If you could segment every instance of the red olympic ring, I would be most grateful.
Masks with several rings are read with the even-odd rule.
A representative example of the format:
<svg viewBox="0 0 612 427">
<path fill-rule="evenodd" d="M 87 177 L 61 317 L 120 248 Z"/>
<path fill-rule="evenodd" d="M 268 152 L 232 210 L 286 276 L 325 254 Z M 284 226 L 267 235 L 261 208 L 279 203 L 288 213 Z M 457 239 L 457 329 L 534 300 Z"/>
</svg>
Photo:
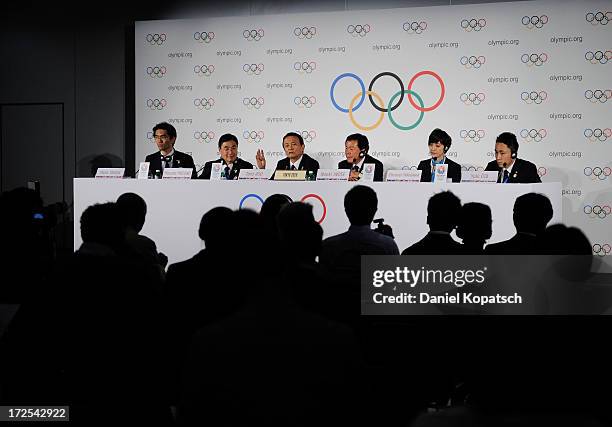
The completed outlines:
<svg viewBox="0 0 612 427">
<path fill-rule="evenodd" d="M 321 204 L 323 208 L 323 213 L 321 217 L 317 222 L 320 224 L 324 221 L 325 217 L 326 217 L 327 211 L 326 205 L 323 199 L 319 195 L 311 193 L 306 195 L 301 198 L 300 202 L 304 202 L 306 200 L 310 198 L 314 198 L 318 200 Z"/>
<path fill-rule="evenodd" d="M 430 70 L 426 70 L 418 73 L 413 76 L 410 81 L 408 85 L 408 99 L 412 106 L 416 109 L 421 112 L 426 112 L 431 111 L 437 108 L 442 102 L 444 98 L 445 94 L 445 86 L 443 81 L 440 76 L 436 73 Z M 437 79 L 441 87 L 441 94 L 439 99 L 433 106 L 429 107 L 421 107 L 417 105 L 413 99 L 411 94 L 412 86 L 415 80 L 422 75 L 430 75 Z"/>
</svg>

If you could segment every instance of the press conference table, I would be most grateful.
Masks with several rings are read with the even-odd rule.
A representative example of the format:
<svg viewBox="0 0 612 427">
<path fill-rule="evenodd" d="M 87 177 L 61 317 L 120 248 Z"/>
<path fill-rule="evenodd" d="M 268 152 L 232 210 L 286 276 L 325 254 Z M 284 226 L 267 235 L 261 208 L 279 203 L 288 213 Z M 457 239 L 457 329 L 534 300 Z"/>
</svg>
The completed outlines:
<svg viewBox="0 0 612 427">
<path fill-rule="evenodd" d="M 259 211 L 262 201 L 272 194 L 281 193 L 288 195 L 295 201 L 302 200 L 313 205 L 314 215 L 324 229 L 324 238 L 346 231 L 349 226 L 343 207 L 344 194 L 356 183 L 324 181 L 290 182 L 240 180 L 232 181 L 106 179 L 74 178 L 74 248 L 78 248 L 82 242 L 80 232 L 79 220 L 83 211 L 92 204 L 114 201 L 123 193 L 132 192 L 140 195 L 147 203 L 147 217 L 142 233 L 156 241 L 159 250 L 167 255 L 170 263 L 188 259 L 204 247 L 197 234 L 201 216 L 212 207 L 225 206 L 233 209 L 248 208 Z M 493 235 L 490 243 L 510 238 L 515 232 L 512 219 L 513 203 L 519 195 L 532 192 L 544 193 L 552 202 L 554 213 L 551 223 L 562 222 L 561 183 L 523 184 L 459 183 L 443 183 L 377 182 L 363 184 L 372 187 L 378 194 L 378 211 L 375 218 L 384 218 L 384 222 L 392 227 L 400 251 L 420 239 L 427 233 L 426 212 L 428 199 L 434 194 L 443 190 L 450 190 L 461 199 L 461 203 L 474 202 L 485 203 L 491 207 L 493 219 Z M 243 242 L 255 250 L 259 247 L 257 242 Z"/>
</svg>

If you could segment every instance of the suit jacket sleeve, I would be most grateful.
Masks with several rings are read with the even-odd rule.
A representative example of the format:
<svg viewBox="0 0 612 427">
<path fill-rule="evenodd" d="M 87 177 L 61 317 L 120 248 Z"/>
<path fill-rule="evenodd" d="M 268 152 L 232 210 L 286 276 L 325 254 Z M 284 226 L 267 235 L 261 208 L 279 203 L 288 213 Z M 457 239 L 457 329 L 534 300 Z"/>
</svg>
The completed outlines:
<svg viewBox="0 0 612 427">
<path fill-rule="evenodd" d="M 429 160 L 422 160 L 419 164 L 417 168 L 417 169 L 422 171 L 421 176 L 420 182 L 431 182 L 431 168 L 430 164 L 431 164 Z"/>
<path fill-rule="evenodd" d="M 204 167 L 203 171 L 199 178 L 201 179 L 205 179 L 209 180 L 210 178 L 212 166 L 213 161 L 207 161 L 204 166 Z"/>
<path fill-rule="evenodd" d="M 457 163 L 453 161 L 449 164 L 449 176 L 452 180 L 452 182 L 460 182 L 461 180 L 461 173 L 462 175 L 461 166 Z"/>
<path fill-rule="evenodd" d="M 497 171 L 497 172 L 501 169 L 497 166 L 497 162 L 494 160 L 488 163 L 485 169 L 485 171 Z"/>
<path fill-rule="evenodd" d="M 375 168 L 374 177 L 374 181 L 377 182 L 382 182 L 383 180 L 383 171 L 384 167 L 382 162 L 378 160 L 374 159 Z"/>
</svg>

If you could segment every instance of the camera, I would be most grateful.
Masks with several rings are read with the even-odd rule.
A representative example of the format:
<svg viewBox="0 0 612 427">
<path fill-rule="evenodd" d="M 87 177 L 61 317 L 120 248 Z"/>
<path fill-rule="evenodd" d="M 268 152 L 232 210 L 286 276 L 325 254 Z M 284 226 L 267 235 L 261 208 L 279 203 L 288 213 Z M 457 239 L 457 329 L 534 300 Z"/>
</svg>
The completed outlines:
<svg viewBox="0 0 612 427">
<path fill-rule="evenodd" d="M 380 218 L 378 219 L 374 219 L 373 222 L 377 224 L 377 228 L 374 229 L 375 231 L 388 236 L 392 238 L 394 238 L 393 232 L 391 226 L 384 224 L 384 218 Z"/>
</svg>

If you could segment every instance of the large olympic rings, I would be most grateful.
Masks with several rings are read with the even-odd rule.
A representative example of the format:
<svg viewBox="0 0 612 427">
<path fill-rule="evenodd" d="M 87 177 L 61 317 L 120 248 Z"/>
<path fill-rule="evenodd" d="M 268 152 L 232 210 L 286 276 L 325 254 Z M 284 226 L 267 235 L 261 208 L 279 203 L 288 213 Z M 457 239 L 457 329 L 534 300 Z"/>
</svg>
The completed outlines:
<svg viewBox="0 0 612 427">
<path fill-rule="evenodd" d="M 428 70 L 424 70 L 414 75 L 410 80 L 408 84 L 408 88 L 404 90 L 404 85 L 402 81 L 395 73 L 389 72 L 382 72 L 376 75 L 370 83 L 367 92 L 364 83 L 360 77 L 353 73 L 343 73 L 336 77 L 332 83 L 330 89 L 330 98 L 334 107 L 341 112 L 348 113 L 351 121 L 357 128 L 365 131 L 372 130 L 378 127 L 384 118 L 384 113 L 387 113 L 391 123 L 398 129 L 407 131 L 413 129 L 420 124 L 423 118 L 424 112 L 431 111 L 437 108 L 442 103 L 445 96 L 445 86 L 441 77 L 435 72 Z M 437 80 L 441 88 L 441 94 L 437 101 L 431 106 L 426 107 L 421 96 L 411 89 L 417 78 L 424 75 L 431 75 Z M 334 94 L 337 83 L 344 78 L 351 78 L 355 80 L 359 83 L 361 90 L 351 100 L 349 108 L 344 108 L 337 103 Z M 391 113 L 400 106 L 405 94 L 409 95 L 407 97 L 410 103 L 415 109 L 421 113 L 418 119 L 413 125 L 407 126 L 402 126 L 395 121 Z M 384 106 L 382 99 L 373 89 L 374 84 L 379 78 L 385 76 L 389 76 L 394 78 L 399 84 L 400 90 L 393 95 L 390 100 L 387 107 Z M 352 114 L 361 107 L 365 99 L 366 95 L 374 108 L 382 113 L 372 126 L 364 126 L 357 123 Z M 413 96 L 416 97 L 419 105 L 414 101 Z"/>
<path fill-rule="evenodd" d="M 317 194 L 310 193 L 303 196 L 300 200 L 300 202 L 304 202 L 309 199 L 314 199 L 318 200 L 321 204 L 323 211 L 321 218 L 316 221 L 320 224 L 325 220 L 327 213 L 327 208 L 325 202 L 322 197 Z M 250 198 L 254 198 L 258 200 L 263 204 L 265 200 L 257 194 L 253 193 L 249 193 L 242 197 L 239 203 L 239 209 L 242 209 L 244 202 Z"/>
</svg>

